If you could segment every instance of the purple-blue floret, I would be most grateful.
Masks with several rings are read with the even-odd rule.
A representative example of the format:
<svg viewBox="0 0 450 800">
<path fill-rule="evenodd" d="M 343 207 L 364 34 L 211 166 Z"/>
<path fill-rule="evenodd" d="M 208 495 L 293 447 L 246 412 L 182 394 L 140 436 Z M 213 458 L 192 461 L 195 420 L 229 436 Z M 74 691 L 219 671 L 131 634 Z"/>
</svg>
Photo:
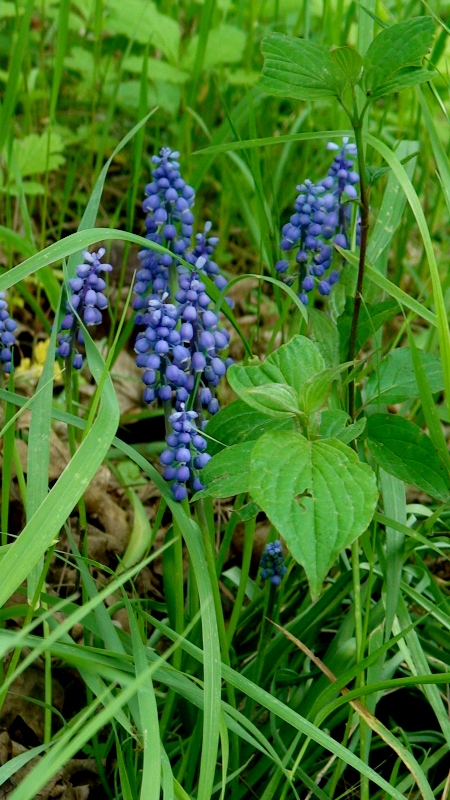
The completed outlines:
<svg viewBox="0 0 450 800">
<path fill-rule="evenodd" d="M 295 212 L 282 228 L 281 234 L 280 249 L 287 256 L 276 262 L 275 269 L 281 276 L 287 273 L 291 265 L 288 257 L 289 251 L 295 251 L 296 272 L 298 277 L 298 297 L 305 306 L 309 300 L 308 295 L 316 289 L 323 296 L 327 296 L 339 278 L 340 273 L 335 270 L 329 273 L 333 258 L 333 243 L 344 249 L 349 248 L 349 231 L 351 220 L 351 201 L 357 200 L 358 196 L 356 186 L 359 182 L 359 174 L 353 170 L 354 159 L 357 154 L 356 144 L 351 143 L 344 136 L 342 148 L 333 142 L 328 143 L 327 150 L 337 152 L 326 178 L 314 185 L 309 179 L 297 187 L 298 195 L 295 202 Z M 282 279 L 290 284 L 293 280 L 292 276 L 287 275 Z M 357 242 L 359 228 L 357 222 Z"/>
<path fill-rule="evenodd" d="M 66 313 L 61 323 L 56 354 L 65 359 L 72 357 L 72 366 L 78 370 L 82 368 L 83 358 L 76 345 L 84 346 L 84 340 L 78 318 L 82 320 L 87 327 L 100 324 L 102 320 L 102 312 L 108 307 L 108 302 L 104 292 L 107 284 L 100 274 L 109 272 L 113 269 L 110 264 L 100 262 L 106 252 L 104 248 L 100 248 L 97 252 L 83 252 L 84 262 L 76 267 L 76 276 L 68 281 L 71 293 L 66 303 L 65 309 Z"/>
<path fill-rule="evenodd" d="M 171 482 L 171 488 L 175 501 L 183 501 L 188 495 L 187 485 L 191 486 L 194 491 L 199 491 L 204 488 L 198 472 L 207 464 L 211 457 L 206 453 L 207 443 L 197 428 L 194 422 L 199 416 L 194 410 L 186 411 L 183 404 L 181 410 L 170 415 L 169 420 L 171 431 L 166 439 L 167 448 L 163 451 L 160 457 L 161 464 L 164 468 L 163 475 L 166 480 Z"/>
<path fill-rule="evenodd" d="M 276 540 L 266 545 L 264 552 L 261 559 L 261 577 L 262 581 L 269 580 L 273 586 L 279 586 L 283 577 L 288 570 L 284 564 L 284 557 L 282 547 L 279 540 Z"/>
<path fill-rule="evenodd" d="M 14 333 L 17 327 L 17 323 L 10 316 L 7 303 L 4 292 L 0 292 L 0 362 L 2 363 L 4 372 L 8 375 L 11 371 L 12 357 L 12 349 L 16 343 L 16 339 Z"/>
</svg>

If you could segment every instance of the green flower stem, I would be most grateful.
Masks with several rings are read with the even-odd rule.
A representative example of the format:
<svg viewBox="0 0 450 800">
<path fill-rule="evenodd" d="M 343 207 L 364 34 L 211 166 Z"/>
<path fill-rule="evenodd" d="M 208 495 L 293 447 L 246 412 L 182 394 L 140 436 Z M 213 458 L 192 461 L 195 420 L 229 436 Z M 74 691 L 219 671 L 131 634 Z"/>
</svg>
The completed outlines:
<svg viewBox="0 0 450 800">
<path fill-rule="evenodd" d="M 70 414 L 76 416 L 79 414 L 74 406 L 74 395 L 78 397 L 77 386 L 77 375 L 73 371 L 70 358 L 66 358 L 65 363 L 64 377 L 66 400 L 66 411 Z M 82 496 L 78 503 L 79 518 L 78 521 L 78 530 L 80 538 L 79 543 L 79 548 L 83 557 L 87 559 L 88 555 L 87 526 L 87 519 L 85 503 Z M 71 425 L 67 425 L 68 439 L 69 447 L 71 458 L 75 455 L 77 449 L 76 434 L 75 428 Z M 83 603 L 88 602 L 88 597 L 83 583 L 81 588 Z M 86 646 L 90 644 L 89 635 L 85 628 L 84 637 Z M 77 583 L 79 580 L 79 574 L 77 571 Z"/>
<path fill-rule="evenodd" d="M 271 629 L 271 622 L 274 618 L 274 614 L 279 587 L 275 586 L 269 580 L 265 586 L 264 606 L 259 639 L 257 650 L 257 656 L 254 665 L 253 674 L 251 678 L 256 685 L 260 685 L 260 682 L 263 670 L 265 654 L 270 641 Z M 253 716 L 255 701 L 251 700 L 249 704 L 246 703 L 246 714 L 249 719 Z"/>
<path fill-rule="evenodd" d="M 228 552 L 236 526 L 240 519 L 238 512 L 242 507 L 244 503 L 246 495 L 243 493 L 236 497 L 232 513 L 226 526 L 216 561 L 216 573 L 218 577 L 221 574 Z"/>
<path fill-rule="evenodd" d="M 247 521 L 244 528 L 244 538 L 241 574 L 239 585 L 233 610 L 227 631 L 228 646 L 232 646 L 231 645 L 240 617 L 249 575 L 253 545 L 254 534 L 256 523 L 256 517 Z"/>
<path fill-rule="evenodd" d="M 1 497 L 1 545 L 3 546 L 7 544 L 9 521 L 9 505 L 11 481 L 12 462 L 11 453 L 15 445 L 15 426 L 11 425 L 4 434 L 3 447 L 2 480 Z M 14 415 L 15 409 L 13 404 L 6 402 L 4 405 L 4 419 L 6 425 Z M 5 386 L 3 371 L 0 369 L 0 385 L 3 390 Z M 14 391 L 13 377 L 11 373 L 9 381 L 9 390 Z"/>
</svg>

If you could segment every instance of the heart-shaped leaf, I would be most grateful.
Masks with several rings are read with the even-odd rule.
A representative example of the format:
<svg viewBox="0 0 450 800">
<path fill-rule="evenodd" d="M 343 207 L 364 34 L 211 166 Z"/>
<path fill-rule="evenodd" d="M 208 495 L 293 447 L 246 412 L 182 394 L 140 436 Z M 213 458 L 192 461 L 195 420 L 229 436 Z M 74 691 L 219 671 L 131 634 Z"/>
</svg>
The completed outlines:
<svg viewBox="0 0 450 800">
<path fill-rule="evenodd" d="M 312 595 L 315 599 L 320 591 L 324 578 L 340 552 L 354 541 L 367 527 L 375 510 L 378 494 L 375 475 L 369 466 L 361 463 L 353 450 L 335 439 L 310 441 L 297 432 L 267 432 L 256 444 L 251 454 L 250 469 L 250 487 L 251 495 L 283 537 L 293 556 L 305 569 Z"/>
</svg>

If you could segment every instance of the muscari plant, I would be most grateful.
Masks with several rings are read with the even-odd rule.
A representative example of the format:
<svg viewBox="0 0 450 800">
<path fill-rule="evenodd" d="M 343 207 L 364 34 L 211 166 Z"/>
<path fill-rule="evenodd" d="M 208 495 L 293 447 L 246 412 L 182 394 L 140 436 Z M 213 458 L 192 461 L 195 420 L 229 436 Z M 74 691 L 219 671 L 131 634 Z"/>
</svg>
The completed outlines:
<svg viewBox="0 0 450 800">
<path fill-rule="evenodd" d="M 372 102 L 432 78 L 433 72 L 421 65 L 432 44 L 434 26 L 430 17 L 421 17 L 387 28 L 376 37 L 363 57 L 351 47 L 327 49 L 315 43 L 275 33 L 265 38 L 262 45 L 265 62 L 259 88 L 270 94 L 302 100 L 335 97 L 349 116 L 355 141 L 346 138 L 326 178 L 316 184 L 308 180 L 299 185 L 294 214 L 282 229 L 281 248 L 284 256 L 295 253 L 294 269 L 286 256 L 275 263 L 275 270 L 295 288 L 304 305 L 316 286 L 321 296 L 328 295 L 340 272 L 332 265 L 333 258 L 355 275 L 346 285 L 352 297 L 346 318 L 331 324 L 316 312 L 311 322 L 324 326 L 315 341 L 300 333 L 262 361 L 254 360 L 245 366 L 231 366 L 226 377 L 240 400 L 218 414 L 208 429 L 211 436 L 228 447 L 219 447 L 204 471 L 202 496 L 222 497 L 248 491 L 253 502 L 263 510 L 288 547 L 290 554 L 304 567 L 313 597 L 318 597 L 325 577 L 343 549 L 350 545 L 358 576 L 358 538 L 369 526 L 378 502 L 377 477 L 364 454 L 364 442 L 384 471 L 423 488 L 437 498 L 450 497 L 449 463 L 442 451 L 417 425 L 394 414 L 371 413 L 367 420 L 361 410 L 362 396 L 356 394 L 357 356 L 377 321 L 359 328 L 368 241 L 370 187 L 378 172 L 366 164 L 364 122 Z M 412 461 L 426 457 L 436 478 L 427 480 L 418 475 Z M 448 325 L 445 316 L 439 333 L 443 359 L 449 351 Z M 450 371 L 443 372 L 448 394 Z M 394 303 L 385 319 L 400 309 Z M 365 305 L 365 316 L 371 321 L 371 308 Z M 359 590 L 359 576 L 355 578 L 355 595 Z M 229 429 L 236 419 L 238 432 Z M 338 145 L 331 143 L 330 148 L 338 152 Z"/>
</svg>

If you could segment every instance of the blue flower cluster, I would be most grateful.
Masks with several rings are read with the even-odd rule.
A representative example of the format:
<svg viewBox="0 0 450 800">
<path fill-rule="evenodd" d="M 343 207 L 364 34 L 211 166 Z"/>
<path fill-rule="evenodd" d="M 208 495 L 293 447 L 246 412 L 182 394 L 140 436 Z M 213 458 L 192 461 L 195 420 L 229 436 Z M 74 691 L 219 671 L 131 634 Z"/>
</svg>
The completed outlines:
<svg viewBox="0 0 450 800">
<path fill-rule="evenodd" d="M 76 267 L 76 277 L 68 281 L 72 293 L 66 303 L 66 314 L 62 321 L 58 338 L 58 347 L 55 353 L 65 360 L 73 355 L 72 364 L 75 369 L 81 369 L 84 357 L 78 352 L 75 342 L 79 345 L 84 346 L 84 340 L 82 332 L 79 326 L 78 317 L 82 319 L 86 326 L 93 326 L 102 322 L 102 311 L 107 308 L 108 302 L 104 292 L 107 284 L 101 276 L 101 272 L 108 272 L 112 270 L 112 265 L 100 262 L 105 253 L 105 249 L 101 248 L 96 252 L 91 253 L 87 251 L 83 252 L 84 263 Z"/>
<path fill-rule="evenodd" d="M 182 179 L 179 169 L 179 153 L 168 148 L 162 148 L 159 156 L 152 156 L 152 163 L 158 166 L 152 171 L 153 181 L 144 188 L 146 197 L 143 203 L 143 210 L 147 214 L 145 222 L 147 232 L 145 238 L 169 249 L 176 255 L 183 255 L 190 245 L 193 232 L 194 217 L 191 209 L 195 200 L 195 190 Z M 143 250 L 138 254 L 142 265 L 136 276 L 134 308 L 137 312 L 135 320 L 137 325 L 145 325 L 145 311 L 150 294 L 161 295 L 169 291 L 169 267 L 175 262 L 170 255 L 159 253 L 154 250 Z"/>
<path fill-rule="evenodd" d="M 232 359 L 223 359 L 223 352 L 229 346 L 230 334 L 220 324 L 203 280 L 209 277 L 220 291 L 228 284 L 213 257 L 219 238 L 210 235 L 211 222 L 205 223 L 203 231 L 195 236 L 195 245 L 191 247 L 194 218 L 192 211 L 195 195 L 193 188 L 184 181 L 180 174 L 179 153 L 164 148 L 153 159 L 152 182 L 146 187 L 143 208 L 146 213 L 146 238 L 155 243 L 164 246 L 169 253 L 147 250 L 140 252 L 141 268 L 137 273 L 136 296 L 133 305 L 136 312 L 135 323 L 143 328 L 137 335 L 135 346 L 137 365 L 143 369 L 144 401 L 150 403 L 158 399 L 166 403 L 175 402 L 175 412 L 169 419 L 172 426 L 184 426 L 185 430 L 174 427 L 167 440 L 168 448 L 160 457 L 166 479 L 173 482 L 172 487 L 175 499 L 180 500 L 187 496 L 186 483 L 196 490 L 202 485 L 195 471 L 201 469 L 209 458 L 202 450 L 207 444 L 192 424 L 192 419 L 206 411 L 212 415 L 220 409 L 214 392 Z M 181 460 L 196 447 L 200 452 L 186 461 Z M 196 408 L 195 412 L 185 410 L 186 403 Z M 180 262 L 180 258 L 192 266 L 191 270 Z M 199 419 L 199 427 L 203 428 L 207 421 Z"/>
<path fill-rule="evenodd" d="M 185 411 L 183 404 L 180 410 L 170 415 L 169 420 L 172 431 L 167 437 L 166 442 L 168 446 L 162 453 L 160 458 L 161 464 L 165 467 L 163 475 L 166 480 L 173 481 L 171 488 L 176 501 L 183 501 L 187 496 L 187 484 L 191 485 L 194 492 L 205 488 L 200 479 L 198 473 L 208 462 L 211 456 L 205 452 L 207 447 L 207 442 L 195 426 L 193 421 L 199 416 L 195 411 Z"/>
<path fill-rule="evenodd" d="M 358 194 L 355 186 L 359 181 L 359 175 L 353 170 L 354 158 L 357 154 L 356 146 L 345 137 L 342 148 L 332 142 L 328 143 L 327 150 L 338 151 L 325 179 L 316 184 L 308 180 L 296 187 L 299 192 L 295 202 L 295 212 L 288 223 L 283 226 L 280 247 L 286 253 L 297 248 L 295 259 L 298 278 L 298 296 L 303 304 L 308 305 L 308 296 L 316 287 L 322 296 L 329 296 L 332 286 L 341 278 L 338 270 L 330 270 L 333 257 L 332 242 L 344 249 L 349 247 L 348 233 L 351 220 L 351 201 L 357 200 Z M 290 262 L 286 257 L 275 263 L 275 268 L 280 274 L 284 274 L 290 269 Z M 292 277 L 285 277 L 285 282 L 292 282 Z"/>
<path fill-rule="evenodd" d="M 17 323 L 9 316 L 8 307 L 4 292 L 0 292 L 0 360 L 3 365 L 4 372 L 9 374 L 11 370 L 12 356 L 12 348 L 16 342 L 14 332 L 17 327 Z"/>
<path fill-rule="evenodd" d="M 270 583 L 274 586 L 279 586 L 283 577 L 286 573 L 287 570 L 284 564 L 284 558 L 281 544 L 279 540 L 276 540 L 266 545 L 264 552 L 261 559 L 261 577 L 263 581 L 270 580 Z"/>
</svg>

